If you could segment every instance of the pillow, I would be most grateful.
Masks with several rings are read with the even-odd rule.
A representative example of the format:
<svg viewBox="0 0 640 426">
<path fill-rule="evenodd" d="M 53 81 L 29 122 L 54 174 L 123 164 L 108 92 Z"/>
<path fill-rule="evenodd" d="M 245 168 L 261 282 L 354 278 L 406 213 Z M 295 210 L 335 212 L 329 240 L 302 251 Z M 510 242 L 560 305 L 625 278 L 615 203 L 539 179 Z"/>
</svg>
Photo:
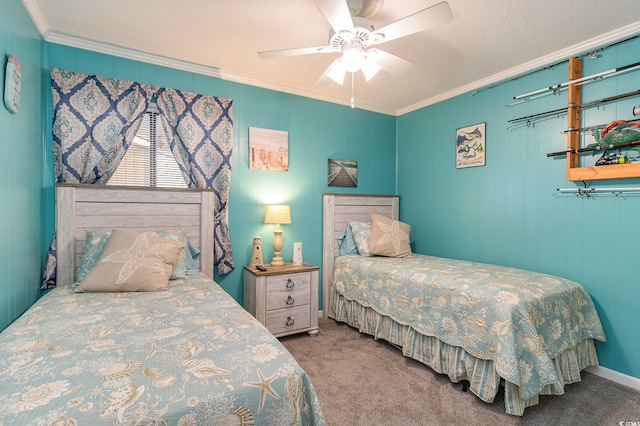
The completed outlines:
<svg viewBox="0 0 640 426">
<path fill-rule="evenodd" d="M 339 255 L 352 254 L 359 254 L 357 246 L 352 233 L 351 227 L 348 223 L 344 228 L 339 238 L 337 239 L 339 248 Z"/>
<path fill-rule="evenodd" d="M 186 229 L 180 228 L 178 229 L 154 231 L 147 232 L 156 236 L 173 240 L 182 243 L 183 247 L 187 247 Z M 186 252 L 189 250 L 181 250 L 181 251 L 171 273 L 170 280 L 181 279 L 186 278 L 187 274 L 186 273 L 187 268 L 186 261 Z"/>
<path fill-rule="evenodd" d="M 391 257 L 408 257 L 412 256 L 410 244 L 410 236 L 411 226 L 407 224 L 378 214 L 371 213 L 372 223 L 369 245 L 369 252 L 372 254 Z"/>
<path fill-rule="evenodd" d="M 360 255 L 365 256 L 372 256 L 369 252 L 369 243 L 371 227 L 371 223 L 367 222 L 349 222 L 353 237 L 357 246 L 358 251 Z"/>
<path fill-rule="evenodd" d="M 100 229 L 88 229 L 86 232 L 86 238 L 83 256 L 82 257 L 80 266 L 77 271 L 76 276 L 76 282 L 71 285 L 76 288 L 78 284 L 86 278 L 87 273 L 93 268 L 103 250 L 111 231 Z"/>
<path fill-rule="evenodd" d="M 111 232 L 104 229 L 88 229 L 86 232 L 86 238 L 84 252 L 82 257 L 80 266 L 76 274 L 76 281 L 72 286 L 76 287 L 78 283 L 84 280 L 87 274 L 96 263 L 102 252 Z M 174 266 L 170 279 L 182 279 L 187 276 L 186 251 L 182 251 L 179 256 L 177 261 Z M 187 242 L 185 229 L 179 229 L 171 230 L 151 231 L 150 233 L 159 237 L 171 239 L 185 243 Z"/>
<path fill-rule="evenodd" d="M 115 229 L 111 233 L 98 260 L 95 265 L 87 274 L 85 279 L 75 288 L 75 292 L 114 292 L 137 291 L 155 291 L 167 288 L 172 269 L 180 253 L 185 248 L 185 243 L 171 239 L 159 237 L 150 233 L 139 233 L 131 231 Z"/>
<path fill-rule="evenodd" d="M 193 245 L 190 240 L 187 239 L 187 249 L 183 250 L 186 254 L 186 275 L 193 275 L 199 271 L 195 263 L 195 259 L 199 256 L 200 250 Z"/>
</svg>

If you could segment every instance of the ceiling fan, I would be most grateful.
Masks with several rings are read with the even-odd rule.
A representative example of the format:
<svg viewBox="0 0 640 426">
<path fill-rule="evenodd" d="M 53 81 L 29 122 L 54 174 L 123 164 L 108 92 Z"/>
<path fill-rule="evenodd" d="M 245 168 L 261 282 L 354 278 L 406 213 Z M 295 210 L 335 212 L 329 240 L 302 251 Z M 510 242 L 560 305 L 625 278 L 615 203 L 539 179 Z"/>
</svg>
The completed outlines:
<svg viewBox="0 0 640 426">
<path fill-rule="evenodd" d="M 380 44 L 426 30 L 433 27 L 450 22 L 453 18 L 448 3 L 444 1 L 415 13 L 376 30 L 366 17 L 352 15 L 350 8 L 352 0 L 315 0 L 317 7 L 331 26 L 328 45 L 313 47 L 276 50 L 259 52 L 259 57 L 263 59 L 319 53 L 341 53 L 340 57 L 334 60 L 314 85 L 326 84 L 330 79 L 342 85 L 347 72 L 355 73 L 361 69 L 367 82 L 381 69 L 395 76 L 400 76 L 409 70 L 414 64 L 410 61 L 373 47 Z M 380 8 L 382 1 L 378 0 L 373 12 Z M 369 4 L 370 13 L 372 8 Z M 352 9 L 356 14 L 357 10 Z"/>
</svg>

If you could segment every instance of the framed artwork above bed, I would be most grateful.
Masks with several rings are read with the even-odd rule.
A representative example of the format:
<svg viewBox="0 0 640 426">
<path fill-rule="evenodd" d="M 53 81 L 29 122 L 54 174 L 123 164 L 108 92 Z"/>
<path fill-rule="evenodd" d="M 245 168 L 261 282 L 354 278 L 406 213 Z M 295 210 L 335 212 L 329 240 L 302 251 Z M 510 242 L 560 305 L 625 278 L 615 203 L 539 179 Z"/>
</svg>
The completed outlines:
<svg viewBox="0 0 640 426">
<path fill-rule="evenodd" d="M 250 154 L 249 165 L 251 170 L 288 171 L 288 132 L 284 131 L 250 127 L 249 130 L 249 148 Z"/>
<path fill-rule="evenodd" d="M 344 160 L 328 159 L 328 186 L 349 187 L 358 187 L 358 166 L 357 161 Z"/>
</svg>

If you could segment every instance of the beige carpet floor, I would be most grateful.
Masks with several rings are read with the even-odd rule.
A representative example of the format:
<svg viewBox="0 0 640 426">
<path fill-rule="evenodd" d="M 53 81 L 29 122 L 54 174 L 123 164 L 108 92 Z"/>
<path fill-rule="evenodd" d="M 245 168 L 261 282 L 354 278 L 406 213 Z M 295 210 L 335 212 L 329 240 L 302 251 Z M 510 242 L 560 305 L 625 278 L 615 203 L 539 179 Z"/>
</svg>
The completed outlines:
<svg viewBox="0 0 640 426">
<path fill-rule="evenodd" d="M 640 392 L 584 371 L 582 382 L 566 386 L 564 396 L 542 396 L 540 404 L 526 409 L 523 417 L 509 416 L 504 411 L 504 397 L 502 387 L 493 404 L 486 404 L 470 392 L 463 392 L 461 384 L 452 384 L 446 376 L 436 373 L 416 361 L 403 357 L 400 351 L 384 341 L 377 341 L 347 325 L 321 318 L 319 335 L 310 338 L 306 333 L 280 338 L 282 342 L 307 372 L 318 395 L 327 425 L 507 425 L 640 425 Z"/>
</svg>

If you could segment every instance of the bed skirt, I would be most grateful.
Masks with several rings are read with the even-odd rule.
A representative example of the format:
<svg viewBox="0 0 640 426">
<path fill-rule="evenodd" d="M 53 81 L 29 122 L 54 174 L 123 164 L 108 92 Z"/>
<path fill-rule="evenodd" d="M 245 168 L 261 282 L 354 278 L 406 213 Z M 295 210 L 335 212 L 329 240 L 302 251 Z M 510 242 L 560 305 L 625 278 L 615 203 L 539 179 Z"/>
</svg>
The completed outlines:
<svg viewBox="0 0 640 426">
<path fill-rule="evenodd" d="M 348 300 L 331 288 L 328 316 L 356 328 L 362 333 L 371 335 L 376 339 L 383 339 L 401 348 L 404 356 L 414 359 L 428 366 L 438 373 L 447 375 L 452 382 L 457 383 L 463 380 L 470 381 L 469 389 L 482 400 L 488 403 L 493 402 L 500 386 L 501 379 L 492 360 L 481 359 L 466 352 L 463 348 L 447 344 L 435 337 L 421 334 L 409 326 L 401 324 L 371 308 L 360 305 L 357 301 Z M 553 359 L 559 382 L 545 386 L 533 397 L 527 400 L 521 400 L 519 386 L 504 380 L 505 394 L 505 409 L 508 414 L 522 416 L 526 407 L 538 404 L 540 395 L 560 395 L 564 393 L 564 385 L 581 381 L 580 371 L 590 365 L 599 365 L 593 339 L 587 339 L 578 343 L 576 347 L 565 350 Z"/>
</svg>

